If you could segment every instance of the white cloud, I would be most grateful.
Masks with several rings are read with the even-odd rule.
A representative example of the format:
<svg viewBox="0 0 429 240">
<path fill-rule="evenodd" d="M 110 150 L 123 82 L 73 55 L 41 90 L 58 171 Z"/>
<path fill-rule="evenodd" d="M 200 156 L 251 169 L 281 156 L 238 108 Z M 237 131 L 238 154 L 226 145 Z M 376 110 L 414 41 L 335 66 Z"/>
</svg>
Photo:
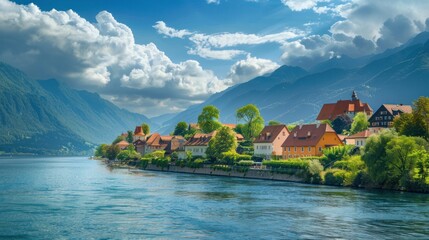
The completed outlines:
<svg viewBox="0 0 429 240">
<path fill-rule="evenodd" d="M 207 0 L 207 3 L 210 4 L 219 4 L 220 2 L 220 0 Z"/>
<path fill-rule="evenodd" d="M 253 57 L 248 54 L 246 59 L 237 62 L 231 66 L 230 72 L 228 76 L 228 81 L 229 79 L 231 86 L 239 83 L 245 82 L 258 76 L 261 76 L 271 72 L 278 68 L 279 66 L 278 64 L 268 59 L 264 59 Z"/>
<path fill-rule="evenodd" d="M 21 69 L 32 77 L 41 79 L 54 78 L 67 82 L 76 87 L 90 89 L 105 95 L 112 95 L 116 92 L 121 93 L 118 97 L 132 95 L 154 99 L 171 98 L 172 107 L 180 108 L 187 106 L 193 102 L 202 100 L 213 93 L 225 89 L 228 85 L 223 81 L 218 79 L 213 72 L 202 68 L 200 64 L 192 59 L 178 63 L 173 62 L 152 43 L 145 45 L 135 43 L 133 34 L 130 28 L 123 24 L 116 21 L 112 15 L 105 11 L 99 13 L 96 17 L 96 23 L 90 23 L 71 10 L 67 11 L 41 11 L 35 4 L 19 5 L 6 0 L 0 0 L 0 36 L 8 36 L 0 38 L 0 60 L 8 63 Z M 172 31 L 158 22 L 159 29 L 174 37 L 186 37 L 187 31 Z"/>
<path fill-rule="evenodd" d="M 359 57 L 365 55 L 381 52 L 389 48 L 397 47 L 404 43 L 417 34 L 425 30 L 428 16 L 426 9 L 429 9 L 429 1 L 414 1 L 398 0 L 393 4 L 389 1 L 353 0 L 336 6 L 334 10 L 336 14 L 342 18 L 331 26 L 329 34 L 306 36 L 298 40 L 286 42 L 282 47 L 283 51 L 282 59 L 285 64 L 289 64 L 298 65 L 304 67 L 310 67 L 317 63 L 331 58 L 335 56 L 347 55 L 351 57 Z"/>
<path fill-rule="evenodd" d="M 262 35 L 239 33 L 224 33 L 210 34 L 192 33 L 186 29 L 180 30 L 168 27 L 164 22 L 160 21 L 156 23 L 162 22 L 164 28 L 170 31 L 159 31 L 157 25 L 154 26 L 158 31 L 158 33 L 173 37 L 173 33 L 180 32 L 187 33 L 188 38 L 195 46 L 188 50 L 189 54 L 197 55 L 204 58 L 225 60 L 229 60 L 246 53 L 246 51 L 237 49 L 225 49 L 223 48 L 254 45 L 258 45 L 270 43 L 285 44 L 288 40 L 304 36 L 307 32 L 292 28 L 278 33 Z"/>
<path fill-rule="evenodd" d="M 166 26 L 165 22 L 161 21 L 159 21 L 153 26 L 157 31 L 158 33 L 171 37 L 182 38 L 185 36 L 193 34 L 187 30 L 177 30 Z"/>
<path fill-rule="evenodd" d="M 282 3 L 288 7 L 293 11 L 300 11 L 304 10 L 311 9 L 314 7 L 316 7 L 318 2 L 321 2 L 321 0 L 281 0 Z"/>
</svg>

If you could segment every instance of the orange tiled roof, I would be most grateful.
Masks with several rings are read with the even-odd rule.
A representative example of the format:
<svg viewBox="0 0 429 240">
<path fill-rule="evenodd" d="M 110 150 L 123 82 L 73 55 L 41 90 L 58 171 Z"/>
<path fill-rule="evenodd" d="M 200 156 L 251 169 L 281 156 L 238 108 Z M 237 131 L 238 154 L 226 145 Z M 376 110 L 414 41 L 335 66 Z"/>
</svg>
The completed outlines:
<svg viewBox="0 0 429 240">
<path fill-rule="evenodd" d="M 383 104 L 383 105 L 387 110 L 388 111 L 393 115 L 394 110 L 395 111 L 399 111 L 403 113 L 412 113 L 412 107 L 410 105 L 394 104 Z"/>
<path fill-rule="evenodd" d="M 337 117 L 348 112 L 353 112 L 355 113 L 360 112 L 364 112 L 368 115 L 371 115 L 373 111 L 371 107 L 366 103 L 362 103 L 360 100 L 340 100 L 335 103 L 324 104 L 322 108 L 317 117 L 317 120 L 324 120 L 328 119 L 332 121 Z"/>
<path fill-rule="evenodd" d="M 274 141 L 280 133 L 284 130 L 289 134 L 289 132 L 286 126 L 286 125 L 283 124 L 281 125 L 265 126 L 264 128 L 259 135 L 254 141 L 254 143 L 273 143 Z"/>
<path fill-rule="evenodd" d="M 309 124 L 305 125 L 300 125 L 295 127 L 282 145 L 282 147 L 289 147 L 316 146 L 325 133 L 332 132 L 336 134 L 334 130 L 327 124 Z"/>
<path fill-rule="evenodd" d="M 130 144 L 126 141 L 124 140 L 121 141 L 116 144 L 116 145 L 120 147 L 126 147 Z"/>
<path fill-rule="evenodd" d="M 371 135 L 373 134 L 367 129 L 367 130 L 362 131 L 357 133 L 350 136 L 347 136 L 346 139 L 350 139 L 363 138 L 367 138 Z"/>
<path fill-rule="evenodd" d="M 145 136 L 144 132 L 143 131 L 141 126 L 136 126 L 134 133 L 134 136 Z"/>
</svg>

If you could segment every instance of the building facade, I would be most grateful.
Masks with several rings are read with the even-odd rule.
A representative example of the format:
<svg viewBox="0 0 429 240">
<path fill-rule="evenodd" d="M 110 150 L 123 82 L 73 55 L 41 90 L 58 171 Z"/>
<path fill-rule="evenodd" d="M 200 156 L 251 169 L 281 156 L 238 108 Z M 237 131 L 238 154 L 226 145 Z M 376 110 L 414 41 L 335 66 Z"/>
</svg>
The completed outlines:
<svg viewBox="0 0 429 240">
<path fill-rule="evenodd" d="M 335 103 L 324 104 L 318 115 L 316 120 L 322 121 L 323 120 L 327 120 L 334 121 L 337 117 L 342 115 L 346 115 L 352 119 L 359 112 L 364 112 L 368 117 L 368 118 L 372 115 L 373 111 L 371 107 L 367 103 L 363 103 L 359 100 L 355 91 L 353 91 L 351 100 L 339 100 Z"/>
<path fill-rule="evenodd" d="M 286 125 L 275 125 L 273 126 L 265 126 L 257 138 L 253 141 L 254 151 L 254 155 L 262 157 L 266 159 L 270 159 L 272 155 L 273 156 L 282 156 L 282 145 L 283 143 L 289 135 L 289 132 Z"/>
<path fill-rule="evenodd" d="M 393 126 L 393 121 L 395 117 L 401 115 L 399 114 L 407 113 L 411 113 L 413 108 L 409 105 L 395 104 L 383 104 L 369 119 L 370 127 L 373 128 L 389 128 Z"/>
<path fill-rule="evenodd" d="M 339 137 L 333 129 L 327 124 L 308 124 L 306 125 L 300 125 L 294 128 L 286 139 L 282 145 L 283 149 L 283 158 L 287 159 L 290 158 L 294 158 L 316 156 L 321 156 L 323 153 L 323 149 L 335 146 L 339 146 L 343 145 L 343 144 Z"/>
</svg>

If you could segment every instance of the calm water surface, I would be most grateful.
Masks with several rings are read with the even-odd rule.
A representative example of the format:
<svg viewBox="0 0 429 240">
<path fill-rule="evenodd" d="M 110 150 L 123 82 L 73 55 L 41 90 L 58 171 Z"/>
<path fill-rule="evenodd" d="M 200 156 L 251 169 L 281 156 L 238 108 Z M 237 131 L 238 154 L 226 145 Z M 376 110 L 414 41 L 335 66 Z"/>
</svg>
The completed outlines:
<svg viewBox="0 0 429 240">
<path fill-rule="evenodd" d="M 213 239 L 405 239 L 429 239 L 429 195 L 392 192 L 369 191 L 279 182 L 156 172 L 136 172 L 125 169 L 109 169 L 100 162 L 77 157 L 71 158 L 22 158 L 0 159 L 0 238 L 13 239 L 56 239 L 60 238 L 101 239 L 111 238 L 116 239 L 161 238 L 178 239 L 182 238 Z"/>
</svg>

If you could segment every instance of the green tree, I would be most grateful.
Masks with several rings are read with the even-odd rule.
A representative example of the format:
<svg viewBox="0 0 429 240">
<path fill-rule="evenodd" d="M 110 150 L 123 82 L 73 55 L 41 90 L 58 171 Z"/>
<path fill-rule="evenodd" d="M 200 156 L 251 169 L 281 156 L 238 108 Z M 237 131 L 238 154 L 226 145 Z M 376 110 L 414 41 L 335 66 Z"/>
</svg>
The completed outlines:
<svg viewBox="0 0 429 240">
<path fill-rule="evenodd" d="M 428 178 L 429 174 L 429 152 L 428 152 L 425 150 L 417 150 L 419 151 L 415 151 L 413 154 L 417 161 L 416 163 L 416 167 L 418 176 L 417 177 L 420 182 L 420 184 L 427 184 L 426 179 Z"/>
<path fill-rule="evenodd" d="M 107 150 L 106 153 L 106 157 L 110 160 L 112 160 L 116 159 L 117 155 L 119 154 L 120 150 L 119 146 L 115 145 L 110 145 Z"/>
<path fill-rule="evenodd" d="M 127 131 L 128 134 L 126 138 L 126 141 L 131 144 L 133 141 L 133 132 L 131 131 Z"/>
<path fill-rule="evenodd" d="M 100 157 L 106 157 L 107 155 L 107 150 L 109 147 L 110 146 L 106 144 L 102 144 L 97 147 L 95 152 L 95 156 Z"/>
<path fill-rule="evenodd" d="M 236 117 L 238 121 L 244 121 L 244 125 L 243 129 L 244 137 L 248 140 L 250 140 L 257 136 L 261 132 L 264 127 L 264 121 L 260 114 L 259 110 L 256 106 L 252 104 L 247 105 L 240 108 L 236 111 Z"/>
<path fill-rule="evenodd" d="M 187 123 L 182 121 L 182 122 L 177 123 L 177 124 L 173 133 L 173 135 L 177 135 L 184 136 L 187 134 L 188 130 L 188 125 Z"/>
<path fill-rule="evenodd" d="M 203 132 L 205 133 L 209 133 L 220 128 L 222 125 L 219 121 L 220 112 L 219 111 L 215 106 L 211 105 L 204 107 L 201 113 L 198 117 L 198 124 Z"/>
<path fill-rule="evenodd" d="M 414 138 L 405 136 L 400 136 L 390 140 L 386 146 L 386 168 L 388 172 L 389 177 L 394 184 L 400 187 L 405 187 L 407 183 L 412 179 L 414 167 L 416 166 L 417 157 L 414 153 L 420 148 L 417 144 Z"/>
<path fill-rule="evenodd" d="M 400 135 L 413 136 L 417 136 L 425 138 L 427 140 L 429 140 L 429 97 L 421 97 L 414 102 L 414 108 L 411 114 L 405 114 L 407 113 L 402 114 L 394 120 L 394 124 L 393 125 Z"/>
<path fill-rule="evenodd" d="M 141 128 L 142 126 L 142 130 L 145 135 L 149 135 L 150 133 L 150 126 L 148 124 L 144 123 L 142 123 Z"/>
<path fill-rule="evenodd" d="M 121 141 L 125 140 L 125 137 L 121 135 L 117 137 L 112 143 L 114 145 L 120 142 Z"/>
<path fill-rule="evenodd" d="M 351 125 L 350 134 L 354 134 L 365 130 L 368 129 L 369 125 L 368 119 L 366 114 L 364 112 L 360 112 L 356 114 Z"/>
<path fill-rule="evenodd" d="M 327 124 L 332 127 L 333 127 L 333 125 L 331 121 L 332 120 L 327 119 L 326 120 L 322 120 L 321 123 L 323 124 Z"/>
<path fill-rule="evenodd" d="M 206 154 L 208 157 L 216 159 L 220 159 L 222 155 L 222 153 L 227 152 L 235 152 L 235 151 L 237 147 L 237 142 L 235 134 L 229 127 L 224 126 L 220 128 L 216 135 L 210 140 Z"/>
<path fill-rule="evenodd" d="M 288 125 L 287 126 L 287 127 L 290 133 L 297 125 L 295 124 L 290 124 Z"/>
<path fill-rule="evenodd" d="M 281 122 L 274 120 L 270 120 L 268 124 L 270 126 L 279 125 L 283 124 Z"/>
<path fill-rule="evenodd" d="M 369 137 L 365 145 L 363 153 L 362 158 L 368 168 L 368 173 L 373 182 L 378 185 L 383 186 L 389 179 L 389 175 L 387 170 L 387 158 L 386 147 L 389 142 L 393 139 L 397 137 L 397 132 L 390 130 L 383 130 L 380 134 Z"/>
</svg>

